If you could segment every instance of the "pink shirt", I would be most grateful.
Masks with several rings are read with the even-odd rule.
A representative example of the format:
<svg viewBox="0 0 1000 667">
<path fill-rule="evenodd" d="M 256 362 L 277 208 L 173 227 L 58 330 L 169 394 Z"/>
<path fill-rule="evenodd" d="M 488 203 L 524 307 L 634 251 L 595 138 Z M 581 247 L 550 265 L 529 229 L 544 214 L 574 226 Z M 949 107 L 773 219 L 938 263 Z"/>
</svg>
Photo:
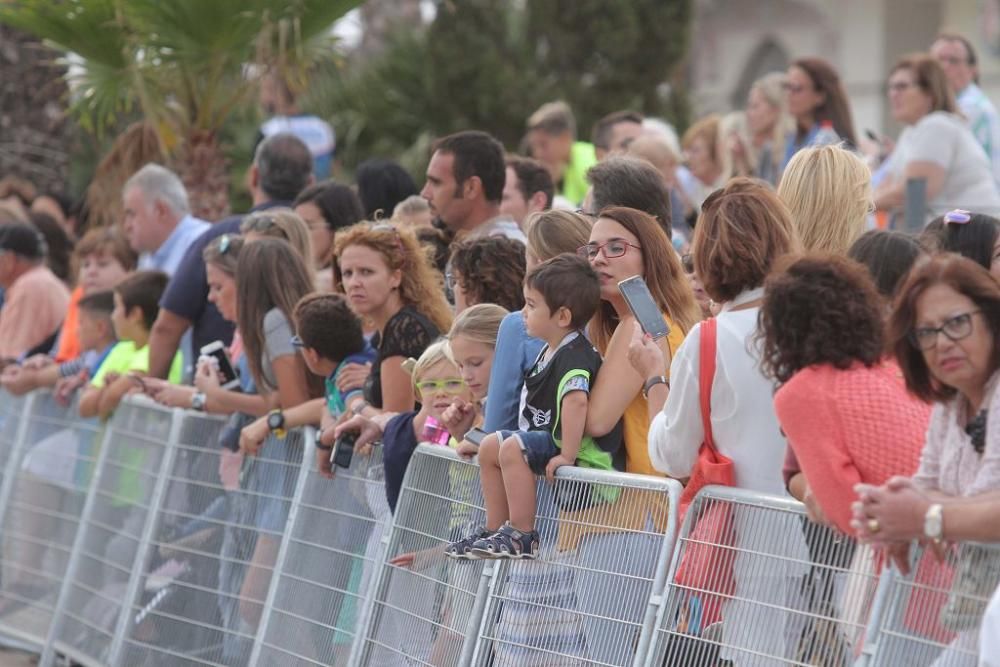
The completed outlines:
<svg viewBox="0 0 1000 667">
<path fill-rule="evenodd" d="M 42 343 L 56 332 L 65 318 L 70 300 L 69 290 L 46 266 L 39 265 L 20 276 L 6 291 L 4 303 L 0 313 L 0 358 L 16 358 Z"/>
<path fill-rule="evenodd" d="M 776 393 L 774 403 L 777 416 L 814 496 L 826 515 L 842 532 L 850 534 L 851 504 L 857 497 L 852 487 L 859 482 L 880 486 L 893 475 L 909 476 L 915 472 L 926 437 L 931 407 L 908 393 L 901 372 L 894 362 L 885 362 L 869 369 L 858 363 L 843 371 L 828 365 L 811 366 L 797 373 Z"/>
</svg>

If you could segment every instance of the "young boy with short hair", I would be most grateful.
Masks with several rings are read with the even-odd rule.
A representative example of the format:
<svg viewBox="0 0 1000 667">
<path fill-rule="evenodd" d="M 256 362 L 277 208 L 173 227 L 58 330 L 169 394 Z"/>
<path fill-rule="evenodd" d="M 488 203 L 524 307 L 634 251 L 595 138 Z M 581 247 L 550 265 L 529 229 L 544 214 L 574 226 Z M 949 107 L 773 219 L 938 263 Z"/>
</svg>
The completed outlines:
<svg viewBox="0 0 1000 667">
<path fill-rule="evenodd" d="M 82 296 L 78 302 L 77 335 L 83 355 L 80 357 L 86 362 L 75 374 L 65 377 L 58 377 L 59 370 L 55 367 L 54 390 L 57 399 L 68 401 L 73 392 L 82 386 L 94 375 L 117 343 L 112 317 L 114 309 L 114 293 L 110 289 Z M 40 372 L 49 370 L 48 367 Z"/>
<path fill-rule="evenodd" d="M 525 417 L 530 425 L 527 431 L 502 431 L 486 436 L 479 449 L 480 476 L 486 507 L 486 527 L 475 534 L 447 546 L 446 555 L 455 558 L 536 558 L 540 540 L 534 526 L 536 507 L 536 475 L 545 475 L 551 483 L 558 467 L 577 465 L 600 469 L 612 469 L 614 453 L 621 447 L 621 425 L 598 440 L 584 436 L 590 388 L 601 365 L 601 357 L 581 331 L 600 305 L 600 282 L 587 260 L 566 254 L 541 263 L 527 274 L 524 285 L 525 305 L 523 311 L 527 333 L 547 343 L 525 378 Z"/>
<path fill-rule="evenodd" d="M 116 285 L 113 291 L 114 307 L 111 318 L 119 342 L 113 347 L 99 366 L 80 400 L 80 416 L 85 417 L 99 416 L 105 420 L 111 415 L 123 397 L 132 390 L 141 388 L 141 375 L 148 372 L 149 362 L 149 334 L 159 312 L 159 302 L 168 281 L 167 274 L 157 271 L 141 271 L 129 275 Z M 183 363 L 179 352 L 172 362 L 169 377 L 170 382 L 178 384 L 182 381 Z"/>
<path fill-rule="evenodd" d="M 313 293 L 301 298 L 293 313 L 297 334 L 291 341 L 300 351 L 307 368 L 314 374 L 325 377 L 325 397 L 312 400 L 284 411 L 282 428 L 287 429 L 307 425 L 320 425 L 320 433 L 316 444 L 318 469 L 325 477 L 332 477 L 330 455 L 335 438 L 333 428 L 344 411 L 349 399 L 363 390 L 362 386 L 345 387 L 343 392 L 338 387 L 339 374 L 350 363 L 365 364 L 374 361 L 375 351 L 364 338 L 361 322 L 341 295 L 333 293 Z M 241 433 L 241 449 L 245 443 L 257 445 L 265 440 L 270 432 L 267 415 L 246 426 Z"/>
</svg>

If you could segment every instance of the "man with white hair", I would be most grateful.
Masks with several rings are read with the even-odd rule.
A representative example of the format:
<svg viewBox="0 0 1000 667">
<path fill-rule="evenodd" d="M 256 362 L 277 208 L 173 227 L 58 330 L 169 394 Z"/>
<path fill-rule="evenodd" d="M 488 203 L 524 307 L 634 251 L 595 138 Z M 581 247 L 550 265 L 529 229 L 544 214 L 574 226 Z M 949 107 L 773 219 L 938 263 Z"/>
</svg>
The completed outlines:
<svg viewBox="0 0 1000 667">
<path fill-rule="evenodd" d="M 140 270 L 159 270 L 172 276 L 190 245 L 209 228 L 209 224 L 191 215 L 187 192 L 179 177 L 171 171 L 156 163 L 149 163 L 129 178 L 123 189 L 124 230 L 131 246 L 140 256 L 138 266 Z"/>
</svg>

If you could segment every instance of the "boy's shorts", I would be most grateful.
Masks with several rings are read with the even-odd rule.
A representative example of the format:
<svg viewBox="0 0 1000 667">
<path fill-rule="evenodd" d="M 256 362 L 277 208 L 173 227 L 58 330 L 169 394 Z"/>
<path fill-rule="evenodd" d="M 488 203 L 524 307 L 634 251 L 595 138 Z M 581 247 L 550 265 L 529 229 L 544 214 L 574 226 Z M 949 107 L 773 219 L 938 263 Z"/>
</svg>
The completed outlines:
<svg viewBox="0 0 1000 667">
<path fill-rule="evenodd" d="M 515 431 L 503 430 L 499 432 L 501 442 L 512 436 L 517 439 L 525 459 L 533 473 L 544 476 L 546 467 L 550 460 L 559 454 L 560 450 L 555 444 L 551 433 L 546 431 Z"/>
</svg>

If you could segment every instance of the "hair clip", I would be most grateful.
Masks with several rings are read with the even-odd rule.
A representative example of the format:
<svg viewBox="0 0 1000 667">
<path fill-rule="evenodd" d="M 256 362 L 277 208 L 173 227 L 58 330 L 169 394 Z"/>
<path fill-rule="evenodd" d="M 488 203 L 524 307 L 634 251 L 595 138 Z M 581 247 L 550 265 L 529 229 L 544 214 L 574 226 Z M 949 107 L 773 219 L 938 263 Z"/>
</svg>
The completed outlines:
<svg viewBox="0 0 1000 667">
<path fill-rule="evenodd" d="M 954 209 L 943 216 L 944 223 L 959 224 L 965 224 L 970 222 L 971 218 L 971 214 L 969 211 L 961 209 Z"/>
</svg>

